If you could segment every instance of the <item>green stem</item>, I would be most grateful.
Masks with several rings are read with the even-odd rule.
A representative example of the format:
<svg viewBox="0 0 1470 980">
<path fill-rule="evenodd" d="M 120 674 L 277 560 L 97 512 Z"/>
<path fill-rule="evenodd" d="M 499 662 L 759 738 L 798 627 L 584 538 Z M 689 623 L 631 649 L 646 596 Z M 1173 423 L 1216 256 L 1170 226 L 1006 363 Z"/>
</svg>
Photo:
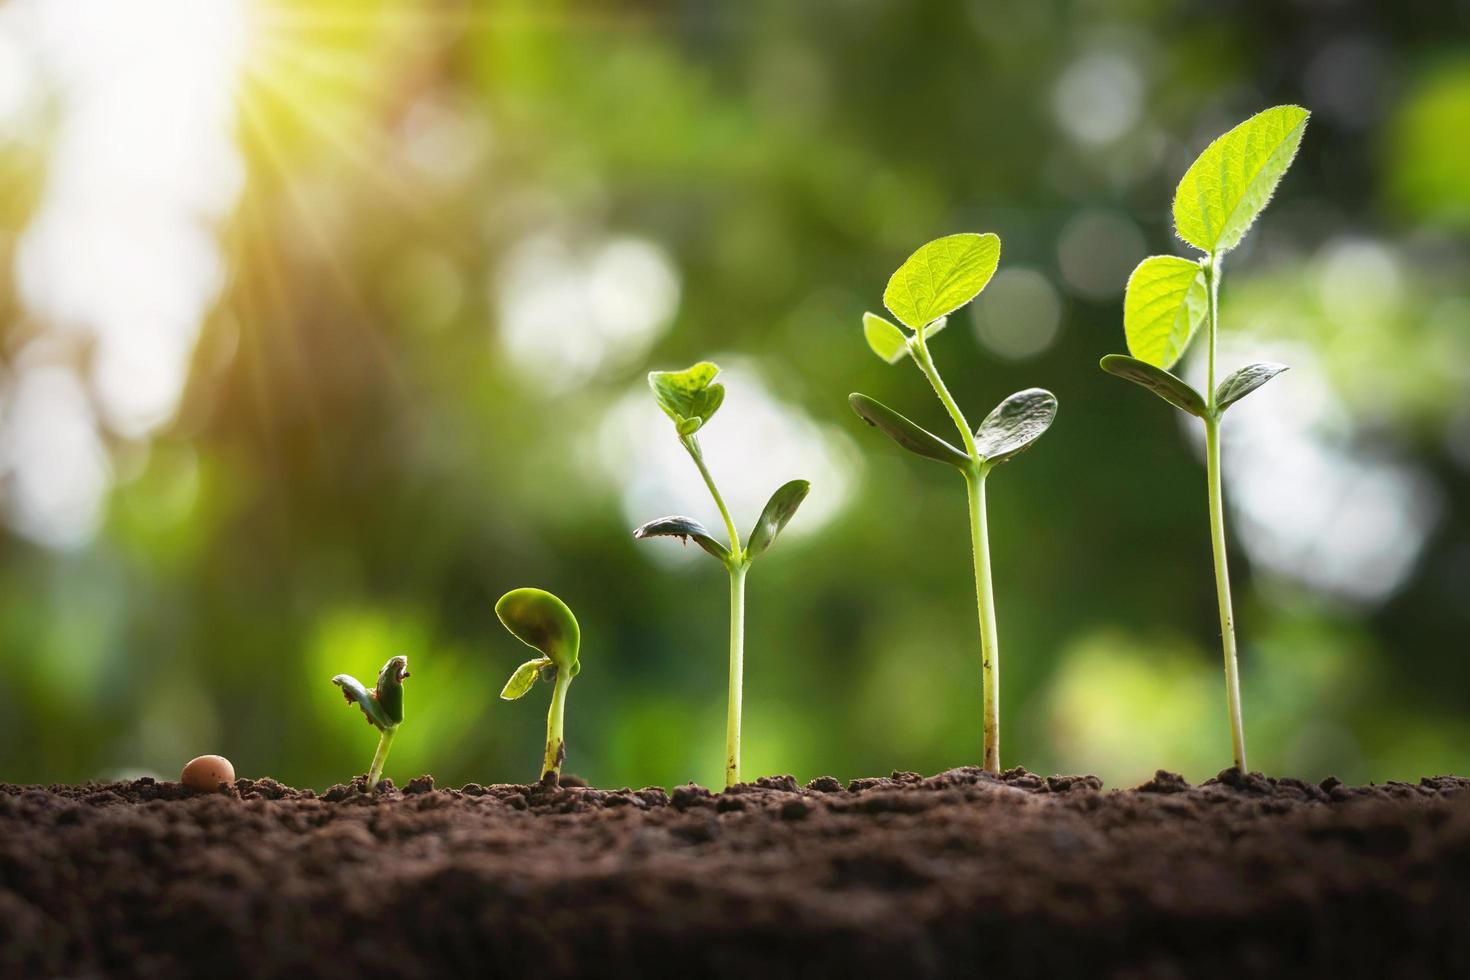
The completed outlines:
<svg viewBox="0 0 1470 980">
<path fill-rule="evenodd" d="M 983 768 L 992 773 L 1000 773 L 999 733 L 999 650 L 988 541 L 988 529 L 985 492 L 986 468 L 980 467 L 965 473 L 968 495 L 976 594 L 981 639 L 983 715 Z"/>
<path fill-rule="evenodd" d="M 928 352 L 923 330 L 919 330 L 916 335 L 915 342 L 911 348 L 915 361 L 927 378 L 960 432 L 966 452 L 974 460 L 979 461 L 975 442 L 967 421 L 942 380 Z"/>
<path fill-rule="evenodd" d="M 695 463 L 720 512 L 727 531 L 732 559 L 739 562 L 741 555 L 741 545 L 736 527 L 703 459 L 702 452 L 694 436 L 691 435 L 682 440 L 687 451 Z"/>
<path fill-rule="evenodd" d="M 396 732 L 396 725 L 382 730 L 381 736 L 367 775 L 366 785 L 369 790 L 374 789 L 380 781 L 383 768 Z"/>
<path fill-rule="evenodd" d="M 729 674 L 727 715 L 725 784 L 728 789 L 741 781 L 741 719 L 743 692 L 744 588 L 747 565 L 740 564 L 730 566 L 730 600 L 731 604 Z"/>
<path fill-rule="evenodd" d="M 566 755 L 565 748 L 563 721 L 566 695 L 571 679 L 568 671 L 558 667 L 548 716 L 546 744 L 542 775 L 544 781 L 548 775 L 559 775 Z"/>
<path fill-rule="evenodd" d="M 1215 396 L 1216 359 L 1218 328 L 1218 296 L 1222 256 L 1213 253 L 1205 269 L 1209 290 L 1208 327 L 1207 417 L 1205 421 L 1207 460 L 1207 481 L 1212 548 L 1222 642 L 1228 713 L 1230 718 L 1234 764 L 1242 772 L 1248 772 L 1244 736 L 1238 663 L 1225 535 L 1220 443 L 1220 419 Z"/>
</svg>

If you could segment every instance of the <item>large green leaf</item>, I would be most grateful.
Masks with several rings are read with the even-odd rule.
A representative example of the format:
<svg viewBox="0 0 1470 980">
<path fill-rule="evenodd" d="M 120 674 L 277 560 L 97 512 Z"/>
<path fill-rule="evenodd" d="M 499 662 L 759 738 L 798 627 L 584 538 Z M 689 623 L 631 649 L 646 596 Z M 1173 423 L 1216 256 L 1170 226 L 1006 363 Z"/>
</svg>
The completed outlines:
<svg viewBox="0 0 1470 980">
<path fill-rule="evenodd" d="M 780 487 L 768 501 L 750 534 L 746 549 L 747 558 L 753 559 L 765 552 L 774 542 L 779 533 L 792 518 L 811 489 L 807 480 L 793 480 Z"/>
<path fill-rule="evenodd" d="M 711 534 L 699 521 L 684 516 L 671 516 L 654 520 L 634 530 L 634 537 L 639 540 L 651 537 L 675 537 L 687 541 L 692 539 L 705 551 L 723 562 L 729 558 L 728 548 L 715 539 Z"/>
<path fill-rule="evenodd" d="M 1239 124 L 1209 145 L 1180 180 L 1172 207 L 1177 234 L 1183 241 L 1207 253 L 1228 251 L 1238 244 L 1271 197 L 1298 150 L 1310 114 L 1304 108 L 1289 105 L 1270 108 Z"/>
<path fill-rule="evenodd" d="M 502 623 L 520 641 L 538 650 L 560 669 L 574 669 L 577 665 L 580 642 L 580 631 L 576 619 L 564 602 L 551 593 L 536 588 L 520 588 L 507 593 L 496 603 L 495 610 Z"/>
<path fill-rule="evenodd" d="M 982 291 L 996 270 L 1000 253 L 1000 239 L 994 234 L 965 233 L 947 236 L 928 243 L 912 254 L 890 278 L 883 297 L 884 305 L 904 324 L 916 330 L 968 303 Z"/>
<path fill-rule="evenodd" d="M 538 678 L 541 669 L 552 666 L 552 661 L 546 657 L 540 657 L 528 661 L 520 665 L 512 674 L 500 693 L 500 698 L 507 701 L 519 699 L 528 693 Z"/>
<path fill-rule="evenodd" d="M 671 372 L 655 371 L 648 374 L 648 383 L 660 408 L 674 421 L 681 436 L 691 435 L 711 419 L 722 403 L 725 393 L 724 386 L 713 382 L 719 371 L 718 365 L 706 361 L 698 363 L 683 371 Z"/>
<path fill-rule="evenodd" d="M 1164 369 L 1172 367 L 1182 355 L 1207 311 L 1208 298 L 1202 270 L 1198 263 L 1174 256 L 1153 256 L 1143 260 L 1135 269 L 1128 280 L 1124 308 L 1124 323 L 1127 346 L 1134 357 Z"/>
<path fill-rule="evenodd" d="M 947 442 L 879 402 L 864 395 L 853 392 L 849 397 L 850 405 L 860 418 L 882 431 L 901 447 L 918 455 L 961 467 L 968 465 L 970 460 L 967 455 Z"/>
<path fill-rule="evenodd" d="M 1051 392 L 1037 387 L 1013 394 L 1005 399 L 985 418 L 976 431 L 975 440 L 978 454 L 992 464 L 1005 461 L 1026 450 L 1050 427 L 1057 413 L 1058 401 Z"/>
<path fill-rule="evenodd" d="M 1111 354 L 1103 357 L 1100 364 L 1103 370 L 1146 388 L 1161 398 L 1188 413 L 1204 419 L 1209 414 L 1203 397 L 1183 380 L 1165 370 L 1138 359 L 1118 354 Z"/>
<path fill-rule="evenodd" d="M 900 328 L 884 318 L 868 311 L 863 314 L 863 327 L 865 338 L 871 350 L 888 364 L 896 364 L 908 353 L 907 338 Z"/>
<path fill-rule="evenodd" d="M 1232 373 L 1218 385 L 1215 394 L 1216 412 L 1221 412 L 1288 368 L 1285 364 L 1262 362 L 1248 365 Z"/>
</svg>

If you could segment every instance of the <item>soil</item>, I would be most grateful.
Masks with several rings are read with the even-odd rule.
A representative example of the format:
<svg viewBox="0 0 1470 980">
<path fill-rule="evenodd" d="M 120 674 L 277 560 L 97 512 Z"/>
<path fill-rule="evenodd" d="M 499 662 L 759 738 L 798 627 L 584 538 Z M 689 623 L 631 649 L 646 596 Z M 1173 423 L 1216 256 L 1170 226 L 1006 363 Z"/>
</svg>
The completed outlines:
<svg viewBox="0 0 1470 980">
<path fill-rule="evenodd" d="M 360 781 L 319 794 L 246 778 L 204 796 L 154 780 L 46 788 L 0 785 L 0 976 L 512 976 L 867 977 L 1019 976 L 1156 977 L 1351 976 L 1470 977 L 1470 780 L 1446 777 L 1360 788 L 1226 772 L 1196 788 L 1165 772 L 1135 790 L 1105 791 L 1094 776 L 1042 778 L 1017 769 L 997 778 L 967 767 L 926 778 L 906 773 L 851 783 L 768 778 L 715 795 L 698 786 L 606 791 L 575 785 L 502 785 L 436 789 L 430 776 L 366 793 Z"/>
</svg>

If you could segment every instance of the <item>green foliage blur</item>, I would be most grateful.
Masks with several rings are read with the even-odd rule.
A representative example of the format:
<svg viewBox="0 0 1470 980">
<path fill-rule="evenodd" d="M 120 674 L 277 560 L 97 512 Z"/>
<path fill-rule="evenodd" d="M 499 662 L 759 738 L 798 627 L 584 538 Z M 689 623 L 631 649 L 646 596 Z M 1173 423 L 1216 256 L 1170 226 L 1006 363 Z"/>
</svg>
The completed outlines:
<svg viewBox="0 0 1470 980">
<path fill-rule="evenodd" d="M 495 597 L 522 585 L 556 592 L 581 621 L 584 668 L 567 704 L 568 769 L 601 786 L 721 782 L 728 596 L 723 571 L 671 542 L 631 539 L 677 473 L 672 509 L 718 525 L 648 394 L 643 375 L 709 358 L 728 368 L 729 401 L 708 429 L 743 449 L 706 448 L 718 481 L 750 468 L 763 491 L 809 477 L 812 496 L 748 581 L 745 772 L 860 776 L 979 763 L 981 692 L 963 482 L 949 469 L 900 453 L 851 414 L 846 395 L 861 390 L 949 437 L 947 420 L 917 371 L 873 357 L 860 327 L 893 269 L 919 244 L 952 231 L 995 231 L 1003 241 L 999 276 L 932 344 L 954 396 L 975 421 L 1012 390 L 1044 385 L 1061 399 L 1056 425 L 1031 451 L 990 480 L 990 521 L 1002 657 L 1002 763 L 1044 772 L 1095 772 L 1119 786 L 1166 767 L 1202 780 L 1230 763 L 1200 451 L 1177 412 L 1097 369 L 1101 354 L 1123 349 L 1121 301 L 1127 273 L 1145 254 L 1186 254 L 1169 225 L 1174 184 L 1208 140 L 1262 107 L 1295 102 L 1314 111 L 1298 160 L 1232 265 L 1221 303 L 1226 371 L 1264 344 L 1294 368 L 1251 397 L 1258 423 L 1225 422 L 1227 491 L 1248 745 L 1254 765 L 1272 774 L 1379 781 L 1470 769 L 1470 184 L 1470 10 L 1464 3 L 856 2 L 640 3 L 253 2 L 234 97 L 239 190 L 211 231 L 225 261 L 176 412 L 141 436 L 100 425 L 110 477 L 98 525 L 84 540 L 57 547 L 13 530 L 0 543 L 0 780 L 48 783 L 177 770 L 206 751 L 227 755 L 240 773 L 321 788 L 365 771 L 377 738 L 329 679 L 409 656 L 405 717 L 385 773 L 398 782 L 431 771 L 442 785 L 536 778 L 545 719 L 496 696 L 525 651 L 495 621 Z M 49 323 L 26 304 L 21 243 L 50 186 L 64 98 L 0 135 L 0 395 Z M 776 445 L 814 446 L 809 464 Z M 759 508 L 735 505 L 743 533 Z"/>
</svg>

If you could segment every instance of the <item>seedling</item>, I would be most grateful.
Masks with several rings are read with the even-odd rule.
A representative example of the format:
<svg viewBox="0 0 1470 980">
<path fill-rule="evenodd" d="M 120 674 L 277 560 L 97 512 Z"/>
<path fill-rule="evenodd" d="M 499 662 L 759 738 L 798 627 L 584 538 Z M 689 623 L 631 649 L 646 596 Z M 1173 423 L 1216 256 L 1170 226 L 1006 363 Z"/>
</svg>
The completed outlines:
<svg viewBox="0 0 1470 980">
<path fill-rule="evenodd" d="M 781 486 L 769 499 L 743 547 L 731 516 L 706 465 L 697 434 L 721 406 L 725 394 L 723 385 L 714 382 L 720 368 L 710 362 L 700 362 L 680 372 L 651 372 L 647 378 L 656 402 L 674 423 L 678 439 L 697 467 L 724 521 L 728 544 L 719 543 L 701 523 L 689 517 L 673 516 L 652 521 L 635 530 L 634 538 L 677 537 L 687 542 L 690 538 L 725 567 L 729 575 L 731 608 L 725 780 L 726 788 L 740 782 L 744 625 L 744 584 L 750 564 L 769 549 L 810 491 L 809 482 L 795 479 Z"/>
<path fill-rule="evenodd" d="M 960 449 L 870 397 L 854 393 L 848 399 L 857 415 L 912 453 L 957 467 L 967 484 L 973 562 L 981 643 L 983 714 L 983 765 L 988 772 L 999 773 L 999 649 L 991 577 L 985 487 L 990 470 L 1029 448 L 1052 424 L 1059 404 L 1050 392 L 1036 387 L 1013 394 L 1001 402 L 972 433 L 968 422 L 943 382 L 928 349 L 928 341 L 945 327 L 948 315 L 972 301 L 985 287 L 997 269 L 1001 240 L 994 234 L 955 234 L 932 241 L 914 252 L 891 277 L 884 292 L 884 305 L 907 330 L 876 314 L 863 314 L 864 333 L 871 350 L 890 365 L 910 357 L 929 382 L 959 431 L 964 448 Z"/>
<path fill-rule="evenodd" d="M 397 730 L 403 719 L 403 680 L 409 677 L 406 656 L 399 655 L 390 659 L 380 671 L 375 689 L 369 690 L 352 675 L 340 674 L 332 678 L 332 682 L 340 687 L 348 704 L 356 703 L 362 710 L 368 722 L 380 731 L 380 738 L 367 775 L 366 787 L 371 790 L 378 785 L 389 750 Z"/>
<path fill-rule="evenodd" d="M 520 665 L 513 673 L 500 694 L 503 700 L 516 700 L 526 695 L 539 677 L 554 684 L 548 717 L 546 741 L 541 780 L 555 784 L 566 757 L 564 734 L 564 715 L 566 695 L 571 681 L 579 672 L 580 629 L 574 616 L 564 602 L 551 593 L 536 588 L 520 588 L 505 594 L 496 604 L 495 611 L 502 623 L 517 639 L 538 651 L 542 655 Z"/>
<path fill-rule="evenodd" d="M 1164 255 L 1145 258 L 1129 277 L 1124 306 L 1125 335 L 1131 356 L 1115 354 L 1102 357 L 1102 369 L 1144 387 L 1181 410 L 1202 420 L 1206 437 L 1207 488 L 1215 577 L 1235 767 L 1247 771 L 1235 637 L 1225 538 L 1220 459 L 1220 424 L 1226 409 L 1287 368 L 1275 363 L 1253 363 L 1233 372 L 1216 386 L 1218 300 L 1224 255 L 1237 246 L 1270 199 L 1297 152 L 1310 112 L 1297 106 L 1279 106 L 1253 116 L 1211 143 L 1185 173 L 1173 199 L 1176 236 L 1204 254 L 1196 260 Z M 1203 320 L 1207 325 L 1208 352 L 1206 394 L 1201 394 L 1169 370 L 1186 350 Z"/>
</svg>

